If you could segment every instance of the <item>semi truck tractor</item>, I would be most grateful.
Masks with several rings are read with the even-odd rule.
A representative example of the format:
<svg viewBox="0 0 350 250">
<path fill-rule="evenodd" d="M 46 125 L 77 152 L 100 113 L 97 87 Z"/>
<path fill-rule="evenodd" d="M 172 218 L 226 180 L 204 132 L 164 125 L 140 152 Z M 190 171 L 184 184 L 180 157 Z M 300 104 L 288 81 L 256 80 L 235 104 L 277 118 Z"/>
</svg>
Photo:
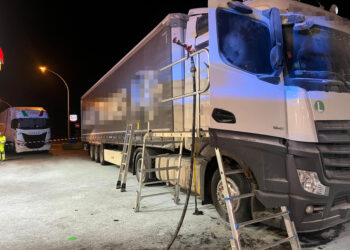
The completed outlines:
<svg viewBox="0 0 350 250">
<path fill-rule="evenodd" d="M 7 144 L 18 153 L 34 151 L 49 151 L 51 148 L 51 132 L 48 121 L 49 117 L 47 112 L 44 108 L 40 107 L 12 107 L 8 108 L 0 114 L 0 122 L 1 126 L 2 134 L 6 136 L 7 140 Z"/>
<path fill-rule="evenodd" d="M 256 198 L 239 200 L 233 208 L 238 221 L 259 217 L 263 213 L 274 212 L 274 208 L 284 205 L 288 207 L 298 232 L 309 232 L 321 230 L 350 220 L 350 26 L 348 20 L 322 9 L 295 1 L 263 0 L 247 1 L 243 3 L 215 0 L 208 2 L 208 7 L 189 10 L 188 14 L 170 14 L 81 97 L 82 129 L 82 139 L 88 147 L 91 159 L 103 164 L 109 162 L 119 165 L 127 124 L 134 124 L 135 130 L 130 163 L 134 173 L 140 168 L 142 155 L 142 139 L 147 131 L 188 132 L 192 130 L 194 95 L 196 102 L 195 116 L 197 140 L 196 145 L 196 185 L 191 188 L 199 194 L 203 203 L 213 203 L 221 217 L 228 217 L 214 147 L 220 148 L 225 168 L 243 170 L 244 173 L 226 176 L 231 194 L 238 195 L 256 190 Z M 163 167 L 177 159 L 180 146 L 169 138 L 158 138 L 158 144 L 148 140 L 144 157 L 146 168 Z M 183 156 L 180 185 L 185 188 L 187 182 L 190 157 Z M 190 155 L 192 138 L 186 138 L 184 154 Z M 174 39 L 195 50 L 190 53 L 173 41 Z M 149 175 L 142 178 L 165 178 L 162 174 Z M 195 86 L 191 77 L 195 66 Z M 279 227 L 279 221 L 270 222 Z"/>
</svg>

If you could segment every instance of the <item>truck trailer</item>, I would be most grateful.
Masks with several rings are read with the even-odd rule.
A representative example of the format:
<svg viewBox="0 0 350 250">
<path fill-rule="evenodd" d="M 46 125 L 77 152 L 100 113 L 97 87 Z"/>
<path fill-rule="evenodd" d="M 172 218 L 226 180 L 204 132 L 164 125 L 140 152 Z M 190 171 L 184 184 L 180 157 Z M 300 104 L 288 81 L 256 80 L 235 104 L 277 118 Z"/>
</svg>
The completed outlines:
<svg viewBox="0 0 350 250">
<path fill-rule="evenodd" d="M 49 151 L 51 148 L 51 132 L 48 121 L 49 117 L 47 112 L 44 108 L 40 107 L 11 107 L 8 108 L 0 114 L 0 118 L 1 130 L 2 134 L 6 136 L 7 144 L 18 153 L 36 151 Z"/>
<path fill-rule="evenodd" d="M 227 180 L 231 193 L 238 195 L 256 190 L 256 198 L 242 200 L 235 205 L 234 210 L 238 221 L 256 218 L 262 213 L 273 212 L 275 208 L 283 205 L 288 207 L 298 232 L 309 232 L 321 230 L 348 221 L 350 217 L 350 91 L 350 26 L 348 20 L 328 11 L 296 1 L 264 0 L 247 1 L 239 5 L 233 5 L 229 1 L 210 0 L 207 8 L 190 9 L 188 14 L 170 14 L 81 97 L 82 140 L 88 146 L 91 159 L 104 164 L 108 162 L 120 165 L 122 147 L 127 124 L 135 124 L 135 130 L 130 163 L 134 174 L 141 167 L 142 138 L 147 131 L 178 132 L 190 132 L 192 128 L 192 113 L 193 95 L 196 99 L 196 133 L 199 138 L 196 144 L 196 185 L 191 188 L 199 194 L 203 203 L 213 203 L 221 217 L 228 218 L 214 147 L 219 148 L 222 153 L 225 168 L 245 170 L 242 174 L 228 175 Z M 159 144 L 148 141 L 144 157 L 147 168 L 162 167 L 175 159 L 180 147 L 169 138 L 162 138 Z M 172 41 L 176 39 L 197 50 L 193 53 L 196 69 L 196 88 L 194 89 L 191 72 L 191 61 L 185 49 Z M 184 156 L 180 184 L 185 188 L 189 158 Z M 185 151 L 190 154 L 192 138 L 185 138 Z M 143 176 L 143 178 L 166 178 L 158 174 Z M 155 155 L 169 153 L 152 161 Z"/>
</svg>

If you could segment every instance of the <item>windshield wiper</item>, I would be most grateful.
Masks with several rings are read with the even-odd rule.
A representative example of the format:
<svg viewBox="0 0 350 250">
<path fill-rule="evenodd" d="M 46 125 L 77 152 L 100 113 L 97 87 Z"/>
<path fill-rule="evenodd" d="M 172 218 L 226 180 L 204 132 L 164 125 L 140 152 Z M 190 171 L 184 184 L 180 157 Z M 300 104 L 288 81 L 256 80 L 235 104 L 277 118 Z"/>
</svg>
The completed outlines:
<svg viewBox="0 0 350 250">
<path fill-rule="evenodd" d="M 349 83 L 340 73 L 329 71 L 320 71 L 302 70 L 296 70 L 292 71 L 296 77 L 307 77 L 314 78 L 329 79 L 333 76 L 335 79 L 333 80 L 338 80 L 342 82 L 344 85 L 345 86 L 350 89 L 350 87 Z"/>
<path fill-rule="evenodd" d="M 331 73 L 334 73 L 337 77 L 337 78 L 343 82 L 346 87 L 350 89 L 350 87 L 349 82 L 345 79 L 346 78 L 339 73 L 333 72 Z"/>
</svg>

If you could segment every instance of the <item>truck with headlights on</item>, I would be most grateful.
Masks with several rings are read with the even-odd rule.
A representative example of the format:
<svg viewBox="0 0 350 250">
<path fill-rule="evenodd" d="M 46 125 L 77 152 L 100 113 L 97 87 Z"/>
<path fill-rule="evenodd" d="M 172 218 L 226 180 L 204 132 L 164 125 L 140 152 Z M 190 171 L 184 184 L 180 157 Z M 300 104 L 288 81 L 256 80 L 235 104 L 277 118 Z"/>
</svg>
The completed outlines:
<svg viewBox="0 0 350 250">
<path fill-rule="evenodd" d="M 49 126 L 48 115 L 47 111 L 41 107 L 11 107 L 0 113 L 0 118 L 1 130 L 2 134 L 6 136 L 7 140 L 7 144 L 18 153 L 36 151 L 46 151 L 48 152 L 51 148 L 51 130 Z"/>
</svg>

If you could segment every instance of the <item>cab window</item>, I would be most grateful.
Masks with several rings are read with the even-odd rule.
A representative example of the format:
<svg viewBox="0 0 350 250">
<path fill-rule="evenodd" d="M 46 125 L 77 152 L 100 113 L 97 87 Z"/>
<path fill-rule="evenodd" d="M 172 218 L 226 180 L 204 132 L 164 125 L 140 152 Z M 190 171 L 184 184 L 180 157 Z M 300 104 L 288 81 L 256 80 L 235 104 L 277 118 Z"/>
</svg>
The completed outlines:
<svg viewBox="0 0 350 250">
<path fill-rule="evenodd" d="M 255 74 L 272 74 L 273 70 L 270 63 L 270 52 L 272 47 L 269 29 L 264 23 L 254 20 L 242 15 L 236 14 L 229 10 L 222 9 L 218 9 L 217 16 L 217 20 L 218 40 L 220 56 L 227 64 Z"/>
</svg>

